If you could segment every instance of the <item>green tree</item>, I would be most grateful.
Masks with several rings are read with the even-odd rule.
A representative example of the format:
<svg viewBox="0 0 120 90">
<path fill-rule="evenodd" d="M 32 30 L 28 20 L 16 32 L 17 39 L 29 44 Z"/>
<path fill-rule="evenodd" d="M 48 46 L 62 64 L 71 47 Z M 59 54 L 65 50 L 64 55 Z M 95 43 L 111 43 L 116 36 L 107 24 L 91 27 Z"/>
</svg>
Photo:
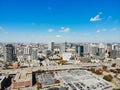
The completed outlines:
<svg viewBox="0 0 120 90">
<path fill-rule="evenodd" d="M 110 75 L 106 75 L 102 78 L 110 82 L 112 81 L 113 77 L 109 74 Z"/>
</svg>

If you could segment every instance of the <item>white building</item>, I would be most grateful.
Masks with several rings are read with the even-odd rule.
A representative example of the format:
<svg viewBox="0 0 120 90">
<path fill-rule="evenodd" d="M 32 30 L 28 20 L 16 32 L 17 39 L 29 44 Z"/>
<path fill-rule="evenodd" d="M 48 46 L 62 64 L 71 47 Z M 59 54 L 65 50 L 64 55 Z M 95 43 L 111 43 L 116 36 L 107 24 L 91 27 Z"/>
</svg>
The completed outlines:
<svg viewBox="0 0 120 90">
<path fill-rule="evenodd" d="M 116 61 L 116 65 L 119 66 L 120 66 L 120 58 L 117 58 Z"/>
<path fill-rule="evenodd" d="M 105 48 L 105 44 L 101 43 L 99 43 L 99 48 Z"/>
<path fill-rule="evenodd" d="M 63 56 L 63 60 L 68 61 L 69 61 L 72 55 L 72 53 L 63 53 L 62 56 Z"/>
<path fill-rule="evenodd" d="M 25 46 L 27 47 L 24 47 L 24 55 L 30 55 L 31 53 L 31 48 L 29 46 Z"/>
<path fill-rule="evenodd" d="M 54 42 L 49 42 L 48 45 L 48 50 L 53 51 L 54 49 Z"/>
</svg>

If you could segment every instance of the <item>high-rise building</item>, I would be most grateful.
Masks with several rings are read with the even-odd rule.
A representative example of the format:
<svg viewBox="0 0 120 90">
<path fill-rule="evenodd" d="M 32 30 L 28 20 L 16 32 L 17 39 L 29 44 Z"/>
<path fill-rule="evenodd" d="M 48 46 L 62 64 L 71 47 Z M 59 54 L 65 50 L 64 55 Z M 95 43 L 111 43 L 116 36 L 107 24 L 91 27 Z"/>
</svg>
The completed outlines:
<svg viewBox="0 0 120 90">
<path fill-rule="evenodd" d="M 88 44 L 84 44 L 84 57 L 89 57 L 90 51 L 90 45 Z"/>
<path fill-rule="evenodd" d="M 98 56 L 101 58 L 99 59 L 103 59 L 105 56 L 105 48 L 98 48 Z"/>
<path fill-rule="evenodd" d="M 48 45 L 48 50 L 53 51 L 54 49 L 54 42 L 49 42 Z"/>
<path fill-rule="evenodd" d="M 32 48 L 31 56 L 32 60 L 36 60 L 38 58 L 37 55 L 37 48 Z"/>
<path fill-rule="evenodd" d="M 110 53 L 110 57 L 113 58 L 120 58 L 120 51 L 118 50 L 112 50 Z"/>
<path fill-rule="evenodd" d="M 112 44 L 107 44 L 107 50 L 106 48 L 107 52 L 108 53 L 112 51 Z"/>
<path fill-rule="evenodd" d="M 67 42 L 63 43 L 60 45 L 60 51 L 61 53 L 66 52 L 66 50 Z"/>
<path fill-rule="evenodd" d="M 78 45 L 75 45 L 75 52 L 77 55 L 78 51 Z"/>
<path fill-rule="evenodd" d="M 79 56 L 83 57 L 84 55 L 84 46 L 78 46 L 78 56 Z"/>
<path fill-rule="evenodd" d="M 4 51 L 4 56 L 5 62 L 12 62 L 15 58 L 15 49 L 13 45 L 11 44 L 7 44 L 6 46 L 5 44 Z"/>
<path fill-rule="evenodd" d="M 24 55 L 31 55 L 31 50 L 32 52 L 31 47 L 27 46 L 25 47 L 24 48 Z"/>
<path fill-rule="evenodd" d="M 98 47 L 96 46 L 91 46 L 90 49 L 90 56 L 98 55 Z"/>
</svg>

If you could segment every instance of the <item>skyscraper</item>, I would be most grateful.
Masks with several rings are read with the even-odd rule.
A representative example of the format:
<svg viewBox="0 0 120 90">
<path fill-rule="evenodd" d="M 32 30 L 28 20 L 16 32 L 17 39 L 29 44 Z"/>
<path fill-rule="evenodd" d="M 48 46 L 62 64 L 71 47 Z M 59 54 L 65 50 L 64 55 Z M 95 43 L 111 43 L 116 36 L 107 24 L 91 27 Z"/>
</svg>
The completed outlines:
<svg viewBox="0 0 120 90">
<path fill-rule="evenodd" d="M 78 56 L 79 56 L 83 57 L 84 55 L 84 46 L 78 46 Z"/>
<path fill-rule="evenodd" d="M 6 46 L 5 44 L 4 51 L 4 58 L 5 62 L 12 62 L 15 58 L 15 49 L 13 45 L 11 44 L 7 44 Z"/>
<path fill-rule="evenodd" d="M 60 45 L 60 51 L 61 53 L 66 52 L 67 42 L 63 43 Z"/>
<path fill-rule="evenodd" d="M 31 55 L 31 50 L 32 52 L 31 47 L 27 46 L 25 47 L 24 48 L 24 55 Z"/>
<path fill-rule="evenodd" d="M 54 42 L 49 42 L 48 45 L 48 50 L 53 51 L 54 49 Z"/>
<path fill-rule="evenodd" d="M 31 54 L 32 60 L 36 60 L 37 58 L 37 48 L 32 48 L 32 50 Z"/>
</svg>

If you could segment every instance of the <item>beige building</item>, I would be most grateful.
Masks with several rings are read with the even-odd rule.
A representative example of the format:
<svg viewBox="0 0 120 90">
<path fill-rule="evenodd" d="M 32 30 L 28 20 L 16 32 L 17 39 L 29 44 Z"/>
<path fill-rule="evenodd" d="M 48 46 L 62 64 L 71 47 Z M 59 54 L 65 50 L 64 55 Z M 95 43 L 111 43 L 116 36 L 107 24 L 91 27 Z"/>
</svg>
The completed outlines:
<svg viewBox="0 0 120 90">
<path fill-rule="evenodd" d="M 23 88 L 27 87 L 31 87 L 32 85 L 32 72 L 31 71 L 27 71 L 23 70 L 18 73 L 16 75 L 12 80 L 12 85 L 11 85 L 13 89 Z"/>
</svg>

